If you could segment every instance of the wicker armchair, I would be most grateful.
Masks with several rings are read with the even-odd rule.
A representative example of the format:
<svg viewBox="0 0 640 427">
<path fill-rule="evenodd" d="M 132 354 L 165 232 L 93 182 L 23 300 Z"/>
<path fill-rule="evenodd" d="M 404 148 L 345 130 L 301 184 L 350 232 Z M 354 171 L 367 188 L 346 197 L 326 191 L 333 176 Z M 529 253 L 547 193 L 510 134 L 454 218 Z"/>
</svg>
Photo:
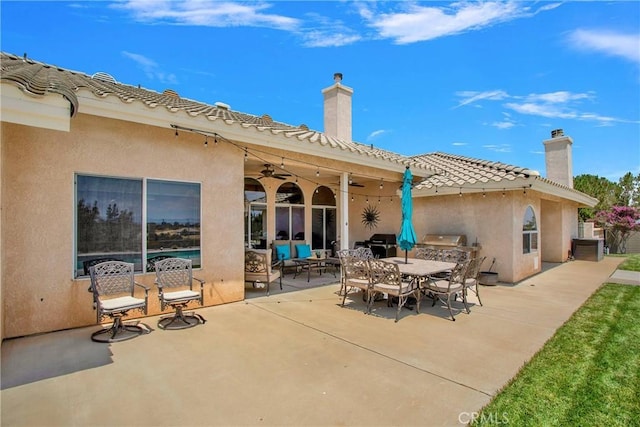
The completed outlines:
<svg viewBox="0 0 640 427">
<path fill-rule="evenodd" d="M 270 295 L 270 283 L 275 280 L 279 279 L 280 290 L 282 290 L 282 275 L 283 273 L 280 261 L 277 261 L 272 267 L 271 258 L 271 250 L 247 249 L 245 251 L 245 282 L 249 282 L 252 283 L 255 289 L 257 283 L 262 283 L 266 284 L 266 294 Z M 278 269 L 274 269 L 274 267 L 281 267 Z"/>
<path fill-rule="evenodd" d="M 114 342 L 128 340 L 148 331 L 138 325 L 125 324 L 122 319 L 132 310 L 138 310 L 146 315 L 148 307 L 148 288 L 134 281 L 134 264 L 117 261 L 106 261 L 89 267 L 91 282 L 90 290 L 93 294 L 93 305 L 97 312 L 97 322 L 99 323 L 106 317 L 112 318 L 113 323 L 109 329 L 102 329 L 92 334 L 91 339 L 97 342 Z M 144 298 L 136 297 L 135 292 L 136 286 L 144 290 Z"/>
<path fill-rule="evenodd" d="M 180 258 L 167 258 L 155 262 L 156 278 L 156 283 L 159 292 L 158 296 L 163 311 L 170 307 L 175 310 L 174 314 L 162 317 L 158 323 L 160 329 L 183 329 L 195 326 L 206 321 L 202 316 L 196 313 L 184 313 L 184 307 L 193 302 L 197 302 L 201 307 L 204 303 L 204 281 L 192 276 L 192 260 Z M 194 283 L 199 283 L 199 290 L 194 290 Z"/>
<path fill-rule="evenodd" d="M 373 259 L 368 260 L 370 271 L 372 286 L 371 291 L 373 294 L 380 293 L 387 293 L 389 305 L 392 297 L 396 297 L 398 300 L 395 322 L 398 322 L 401 309 L 411 296 L 416 299 L 416 312 L 419 313 L 421 296 L 421 291 L 417 283 L 411 279 L 410 281 L 404 280 L 400 272 L 398 264 L 382 260 Z M 370 296 L 369 301 L 369 313 L 374 299 Z"/>
</svg>

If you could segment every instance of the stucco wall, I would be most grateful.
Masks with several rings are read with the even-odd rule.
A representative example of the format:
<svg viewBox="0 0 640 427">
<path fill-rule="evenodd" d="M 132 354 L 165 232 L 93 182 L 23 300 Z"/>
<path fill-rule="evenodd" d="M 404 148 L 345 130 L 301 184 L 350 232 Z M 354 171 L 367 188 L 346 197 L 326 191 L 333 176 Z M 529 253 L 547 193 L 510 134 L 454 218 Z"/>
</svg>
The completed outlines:
<svg viewBox="0 0 640 427">
<path fill-rule="evenodd" d="M 74 173 L 86 173 L 109 176 L 182 180 L 201 183 L 202 223 L 202 269 L 196 270 L 195 275 L 207 281 L 205 293 L 205 306 L 240 300 L 244 298 L 243 255 L 243 217 L 229 213 L 243 211 L 243 154 L 224 142 L 206 149 L 200 136 L 184 133 L 175 138 L 172 130 L 138 125 L 80 114 L 71 120 L 71 132 L 61 132 L 4 123 L 2 127 L 2 249 L 2 338 L 18 336 L 94 324 L 95 319 L 88 279 L 73 280 L 74 198 Z M 149 302 L 151 314 L 160 313 L 153 274 L 139 274 L 135 279 L 151 288 Z"/>
<path fill-rule="evenodd" d="M 540 216 L 539 199 L 534 195 L 518 191 L 506 192 L 504 196 L 499 192 L 489 192 L 484 196 L 480 193 L 434 197 L 415 199 L 414 204 L 414 225 L 419 241 L 426 234 L 466 234 L 468 246 L 477 241 L 480 248 L 479 255 L 488 257 L 482 269 L 489 270 L 492 260 L 496 259 L 492 272 L 497 272 L 501 282 L 516 282 L 541 270 L 540 253 L 522 254 L 522 223 L 527 206 L 532 205 L 539 221 Z"/>
</svg>

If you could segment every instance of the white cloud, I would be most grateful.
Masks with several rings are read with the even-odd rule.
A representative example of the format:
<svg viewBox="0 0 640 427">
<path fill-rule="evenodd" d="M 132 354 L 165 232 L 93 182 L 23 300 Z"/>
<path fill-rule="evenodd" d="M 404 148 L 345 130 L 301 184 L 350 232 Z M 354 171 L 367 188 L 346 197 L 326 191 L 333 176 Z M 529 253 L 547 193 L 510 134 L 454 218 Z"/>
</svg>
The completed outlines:
<svg viewBox="0 0 640 427">
<path fill-rule="evenodd" d="M 493 90 L 491 91 L 486 91 L 482 92 L 474 91 L 462 91 L 456 92 L 456 96 L 463 98 L 455 108 L 458 108 L 462 106 L 472 104 L 482 100 L 491 100 L 493 101 L 500 100 L 510 97 L 505 91 L 499 90 Z"/>
<path fill-rule="evenodd" d="M 248 3 L 239 3 L 227 1 L 202 0 L 173 1 L 169 0 L 128 0 L 114 4 L 113 7 L 126 10 L 132 13 L 136 19 L 149 22 L 162 22 L 174 24 L 219 27 L 233 27 L 238 26 L 265 27 L 283 30 L 295 30 L 302 23 L 298 19 L 281 15 L 264 13 L 272 6 L 266 2 Z"/>
<path fill-rule="evenodd" d="M 367 136 L 366 140 L 369 141 L 376 139 L 380 136 L 386 133 L 388 131 L 380 129 L 382 130 L 378 130 L 374 131 Z"/>
<path fill-rule="evenodd" d="M 167 73 L 163 72 L 155 61 L 142 55 L 125 51 L 122 51 L 122 55 L 134 61 L 143 71 L 149 79 L 157 80 L 163 83 L 175 84 L 178 82 L 176 76 L 171 73 Z"/>
<path fill-rule="evenodd" d="M 360 9 L 360 16 L 369 22 L 370 26 L 376 29 L 381 37 L 393 39 L 396 44 L 405 44 L 423 41 L 489 27 L 496 24 L 535 14 L 525 3 L 509 1 L 469 2 L 461 1 L 442 6 L 436 3 L 425 6 L 411 2 L 401 2 L 397 3 L 402 8 L 400 12 L 377 13 L 369 3 L 361 4 Z M 548 7 L 537 10 L 548 10 Z"/>
<path fill-rule="evenodd" d="M 495 152 L 504 152 L 506 153 L 511 152 L 511 146 L 508 144 L 503 144 L 497 145 L 493 144 L 489 144 L 487 145 L 483 145 L 483 148 Z"/>
<path fill-rule="evenodd" d="M 457 146 L 464 146 L 468 145 L 468 143 L 462 142 L 454 142 L 450 145 Z"/>
<path fill-rule="evenodd" d="M 612 31 L 598 30 L 588 30 L 578 29 L 569 34 L 569 43 L 573 46 L 578 49 L 603 53 L 608 55 L 621 57 L 625 59 L 640 65 L 640 34 L 625 34 Z"/>
<path fill-rule="evenodd" d="M 360 35 L 340 32 L 335 33 L 327 31 L 310 31 L 308 32 L 303 32 L 302 36 L 304 40 L 304 45 L 308 47 L 337 47 L 352 44 L 362 39 Z"/>
</svg>

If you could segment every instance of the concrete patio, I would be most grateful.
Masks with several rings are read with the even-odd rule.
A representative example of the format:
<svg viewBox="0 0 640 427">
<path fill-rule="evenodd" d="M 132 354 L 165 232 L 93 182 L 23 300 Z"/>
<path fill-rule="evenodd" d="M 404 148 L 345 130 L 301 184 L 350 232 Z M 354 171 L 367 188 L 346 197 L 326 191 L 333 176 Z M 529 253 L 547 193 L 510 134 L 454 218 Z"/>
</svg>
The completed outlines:
<svg viewBox="0 0 640 427">
<path fill-rule="evenodd" d="M 340 307 L 339 287 L 332 275 L 286 282 L 284 293 L 273 283 L 271 297 L 258 290 L 248 290 L 246 301 L 198 310 L 208 323 L 184 331 L 159 331 L 155 316 L 141 320 L 153 331 L 135 339 L 110 345 L 91 342 L 90 336 L 97 326 L 8 340 L 2 343 L 1 425 L 6 426 L 107 426 L 316 425 L 404 425 L 409 426 L 456 425 L 469 420 L 469 414 L 480 409 L 501 389 L 590 295 L 611 276 L 622 259 L 607 257 L 602 262 L 574 261 L 556 265 L 516 285 L 481 286 L 482 307 L 473 303 L 470 314 L 461 312 L 450 322 L 446 308 L 424 299 L 421 314 L 404 309 L 399 322 L 394 324 L 395 309 L 378 302 L 373 315 L 363 315 L 364 305 L 359 294 L 348 300 L 348 306 Z"/>
</svg>

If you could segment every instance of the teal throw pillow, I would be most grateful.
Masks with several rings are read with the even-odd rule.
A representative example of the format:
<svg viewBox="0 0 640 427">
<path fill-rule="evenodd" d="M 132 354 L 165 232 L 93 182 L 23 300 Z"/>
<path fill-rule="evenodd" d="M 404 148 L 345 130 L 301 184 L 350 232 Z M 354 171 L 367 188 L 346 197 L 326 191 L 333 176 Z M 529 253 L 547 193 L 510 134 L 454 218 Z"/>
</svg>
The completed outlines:
<svg viewBox="0 0 640 427">
<path fill-rule="evenodd" d="M 288 245 L 280 245 L 276 246 L 276 251 L 277 259 L 280 260 L 287 260 L 291 258 L 290 250 L 290 246 Z"/>
<path fill-rule="evenodd" d="M 296 245 L 296 249 L 298 258 L 306 258 L 311 257 L 311 252 L 310 245 Z"/>
</svg>

